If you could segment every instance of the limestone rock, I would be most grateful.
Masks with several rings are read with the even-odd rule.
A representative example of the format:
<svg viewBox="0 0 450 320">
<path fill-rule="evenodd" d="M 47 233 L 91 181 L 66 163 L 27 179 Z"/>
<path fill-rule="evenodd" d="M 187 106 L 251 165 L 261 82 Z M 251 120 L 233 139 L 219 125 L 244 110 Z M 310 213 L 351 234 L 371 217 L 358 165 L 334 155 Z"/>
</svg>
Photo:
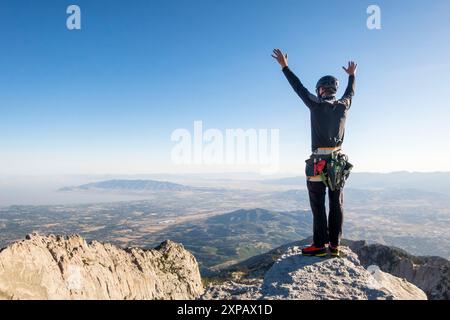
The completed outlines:
<svg viewBox="0 0 450 320">
<path fill-rule="evenodd" d="M 356 254 L 346 247 L 342 248 L 342 256 L 338 258 L 330 258 L 306 257 L 302 255 L 299 247 L 291 247 L 279 258 L 265 274 L 261 284 L 250 285 L 233 282 L 227 282 L 221 285 L 208 287 L 202 298 L 207 299 L 269 299 L 312 300 L 404 300 L 408 299 L 417 300 L 426 300 L 427 298 L 424 292 L 405 280 L 392 276 L 374 268 L 367 270 L 361 265 Z"/>
<path fill-rule="evenodd" d="M 136 248 L 122 249 L 110 244 L 105 244 L 95 241 L 89 244 L 82 238 L 76 235 L 67 237 L 57 236 L 40 236 L 35 234 L 27 236 L 26 240 L 15 243 L 0 252 L 0 299 L 41 299 L 45 300 L 88 299 L 98 300 L 149 299 L 194 299 L 204 292 L 197 262 L 194 256 L 181 245 L 170 241 L 165 242 L 155 249 L 147 250 Z"/>
<path fill-rule="evenodd" d="M 450 299 L 450 262 L 444 258 L 428 256 L 426 257 L 414 256 L 398 248 L 377 244 L 373 244 L 369 245 L 364 242 L 352 242 L 348 245 L 357 253 L 360 260 L 364 266 L 377 265 L 383 271 L 398 277 L 403 278 L 421 288 L 427 295 L 430 300 L 446 300 Z"/>
</svg>

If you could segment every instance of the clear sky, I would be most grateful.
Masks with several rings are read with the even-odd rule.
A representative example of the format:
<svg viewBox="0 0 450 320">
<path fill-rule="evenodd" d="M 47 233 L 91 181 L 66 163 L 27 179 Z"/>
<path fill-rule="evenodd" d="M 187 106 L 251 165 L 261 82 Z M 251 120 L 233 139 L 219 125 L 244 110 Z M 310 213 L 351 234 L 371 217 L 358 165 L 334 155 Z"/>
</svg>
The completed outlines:
<svg viewBox="0 0 450 320">
<path fill-rule="evenodd" d="M 449 0 L 377 1 L 352 0 L 344 1 L 254 0 L 157 0 L 110 1 L 94 0 L 0 0 L 0 112 L 0 174 L 140 173 L 186 171 L 216 171 L 215 167 L 173 167 L 169 155 L 174 144 L 169 137 L 176 128 L 193 129 L 193 121 L 202 120 L 205 128 L 263 128 L 280 130 L 281 172 L 303 172 L 304 161 L 310 154 L 309 111 L 293 92 L 270 54 L 273 48 L 278 47 L 288 52 L 291 68 L 312 92 L 318 77 L 333 73 L 345 84 L 346 76 L 341 67 L 349 60 L 358 61 L 357 92 L 348 118 L 344 147 L 357 171 L 425 171 L 450 170 L 450 98 L 450 4 Z M 72 3 L 81 7 L 82 30 L 69 31 L 66 27 L 66 9 Z M 371 4 L 380 5 L 382 15 L 382 30 L 370 30 L 366 27 L 367 7 Z"/>
</svg>

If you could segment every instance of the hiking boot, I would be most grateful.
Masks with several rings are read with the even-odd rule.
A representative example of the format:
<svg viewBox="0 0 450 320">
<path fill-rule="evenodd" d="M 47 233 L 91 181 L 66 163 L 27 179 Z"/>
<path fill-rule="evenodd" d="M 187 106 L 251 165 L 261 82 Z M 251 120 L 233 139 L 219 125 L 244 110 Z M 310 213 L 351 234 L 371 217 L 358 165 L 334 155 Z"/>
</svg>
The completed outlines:
<svg viewBox="0 0 450 320">
<path fill-rule="evenodd" d="M 314 244 L 310 246 L 302 249 L 302 254 L 305 256 L 310 256 L 323 257 L 327 255 L 327 254 L 325 246 L 320 247 L 316 247 Z"/>
<path fill-rule="evenodd" d="M 338 257 L 340 256 L 340 251 L 339 246 L 334 246 L 331 244 L 330 243 L 328 247 L 331 255 L 331 256 Z"/>
</svg>

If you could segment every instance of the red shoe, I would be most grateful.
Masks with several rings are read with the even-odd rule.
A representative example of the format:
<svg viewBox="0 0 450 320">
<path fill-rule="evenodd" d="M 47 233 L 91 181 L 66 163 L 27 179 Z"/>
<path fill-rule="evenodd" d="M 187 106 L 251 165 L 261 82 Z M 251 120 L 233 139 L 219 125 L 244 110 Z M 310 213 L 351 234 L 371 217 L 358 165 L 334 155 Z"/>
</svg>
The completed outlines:
<svg viewBox="0 0 450 320">
<path fill-rule="evenodd" d="M 310 256 L 323 257 L 327 255 L 326 247 L 324 246 L 320 247 L 316 247 L 314 244 L 310 246 L 302 249 L 302 254 L 305 256 Z"/>
<path fill-rule="evenodd" d="M 328 247 L 331 255 L 335 257 L 339 257 L 340 255 L 340 251 L 339 246 L 335 246 L 331 245 L 331 242 Z"/>
</svg>

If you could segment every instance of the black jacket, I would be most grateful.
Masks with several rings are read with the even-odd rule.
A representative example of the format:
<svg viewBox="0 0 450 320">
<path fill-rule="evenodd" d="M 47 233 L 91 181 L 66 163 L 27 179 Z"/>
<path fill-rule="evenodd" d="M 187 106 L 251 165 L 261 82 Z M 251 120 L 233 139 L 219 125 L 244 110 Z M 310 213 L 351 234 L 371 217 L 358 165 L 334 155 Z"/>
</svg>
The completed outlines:
<svg viewBox="0 0 450 320">
<path fill-rule="evenodd" d="M 318 148 L 333 147 L 340 147 L 343 143 L 345 132 L 345 125 L 347 114 L 352 102 L 352 98 L 354 94 L 355 80 L 355 76 L 349 76 L 348 85 L 343 97 L 339 100 L 335 99 L 329 100 L 322 99 L 310 93 L 303 85 L 296 75 L 287 67 L 284 67 L 283 72 L 294 90 L 299 96 L 310 110 L 311 116 L 311 128 L 312 152 Z"/>
</svg>

